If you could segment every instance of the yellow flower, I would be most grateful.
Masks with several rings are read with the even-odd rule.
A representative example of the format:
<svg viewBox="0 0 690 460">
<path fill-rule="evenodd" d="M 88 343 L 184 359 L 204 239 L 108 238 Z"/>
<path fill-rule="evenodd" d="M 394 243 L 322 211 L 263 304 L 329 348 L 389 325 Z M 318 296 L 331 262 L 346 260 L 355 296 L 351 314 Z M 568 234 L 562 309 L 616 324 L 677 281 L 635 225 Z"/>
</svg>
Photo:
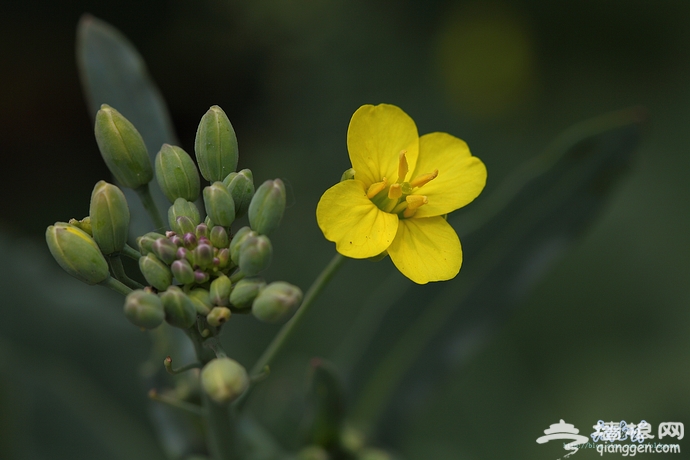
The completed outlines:
<svg viewBox="0 0 690 460">
<path fill-rule="evenodd" d="M 359 108 L 353 115 L 348 128 L 347 141 L 349 156 L 355 173 L 353 180 L 345 180 L 328 189 L 321 198 L 317 207 L 317 221 L 326 238 L 336 243 L 336 249 L 342 255 L 353 258 L 369 258 L 387 252 L 395 265 L 406 277 L 419 284 L 451 279 L 459 272 L 462 261 L 462 251 L 458 236 L 443 216 L 466 205 L 479 195 L 485 184 L 487 175 L 485 165 L 477 158 L 472 156 L 465 142 L 446 133 L 432 133 L 419 137 L 414 121 L 397 106 L 382 104 L 376 106 L 366 105 Z"/>
</svg>

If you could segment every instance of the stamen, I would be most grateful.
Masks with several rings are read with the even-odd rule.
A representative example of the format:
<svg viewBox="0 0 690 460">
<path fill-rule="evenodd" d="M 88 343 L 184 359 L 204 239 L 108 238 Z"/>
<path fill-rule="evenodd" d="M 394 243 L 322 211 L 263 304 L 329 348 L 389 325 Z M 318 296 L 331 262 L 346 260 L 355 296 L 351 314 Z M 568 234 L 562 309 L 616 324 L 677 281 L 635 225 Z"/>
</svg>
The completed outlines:
<svg viewBox="0 0 690 460">
<path fill-rule="evenodd" d="M 403 213 L 404 218 L 409 218 L 413 216 L 416 212 L 417 208 L 421 207 L 423 205 L 428 203 L 428 199 L 426 196 L 418 195 L 408 195 L 406 199 L 408 206 Z"/>
<path fill-rule="evenodd" d="M 420 187 L 424 185 L 434 179 L 438 176 L 438 168 L 432 173 L 423 174 L 418 176 L 410 182 L 410 187 Z"/>
<path fill-rule="evenodd" d="M 399 183 L 403 182 L 409 170 L 408 165 L 406 158 L 406 150 L 404 150 L 399 153 L 399 158 L 398 177 L 397 182 Z"/>
<path fill-rule="evenodd" d="M 397 183 L 391 185 L 388 192 L 388 198 L 394 200 L 396 200 L 402 196 L 402 188 L 401 184 Z"/>
<path fill-rule="evenodd" d="M 373 198 L 375 196 L 386 188 L 388 184 L 386 177 L 384 177 L 382 182 L 377 182 L 371 185 L 368 189 L 366 194 L 369 199 Z"/>
</svg>

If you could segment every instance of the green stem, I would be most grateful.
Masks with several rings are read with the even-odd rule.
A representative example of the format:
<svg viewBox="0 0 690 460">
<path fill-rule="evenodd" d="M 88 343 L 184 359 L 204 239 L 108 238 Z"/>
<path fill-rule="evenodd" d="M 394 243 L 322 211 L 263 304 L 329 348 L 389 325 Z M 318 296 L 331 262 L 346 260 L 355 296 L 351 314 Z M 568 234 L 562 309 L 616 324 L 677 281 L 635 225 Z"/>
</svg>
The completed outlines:
<svg viewBox="0 0 690 460">
<path fill-rule="evenodd" d="M 128 277 L 124 270 L 123 264 L 119 254 L 113 254 L 109 256 L 110 265 L 113 271 L 114 277 L 129 287 L 133 289 L 143 289 L 144 286 Z"/>
<path fill-rule="evenodd" d="M 197 368 L 201 368 L 202 364 L 199 362 L 194 362 L 184 365 L 177 369 L 173 369 L 172 364 L 172 360 L 170 356 L 167 356 L 164 361 L 164 366 L 169 374 L 174 375 L 179 374 L 192 369 Z"/>
<path fill-rule="evenodd" d="M 151 218 L 157 230 L 163 230 L 167 227 L 159 211 L 151 194 L 150 189 L 148 183 L 134 190 L 139 196 L 145 209 Z"/>
<path fill-rule="evenodd" d="M 207 444 L 213 460 L 239 460 L 240 456 L 237 440 L 239 439 L 236 430 L 236 424 L 234 420 L 234 414 L 231 413 L 232 409 L 229 405 L 219 405 L 213 402 L 204 391 L 202 391 L 203 409 L 206 421 L 206 430 Z"/>
<path fill-rule="evenodd" d="M 127 244 L 126 244 L 121 253 L 125 256 L 136 261 L 138 261 L 141 256 L 140 252 L 133 248 Z"/>
<path fill-rule="evenodd" d="M 281 329 L 269 345 L 251 370 L 250 375 L 259 375 L 266 371 L 280 351 L 293 335 L 303 317 L 304 318 L 317 297 L 338 270 L 345 260 L 344 256 L 337 253 L 312 284 L 307 292 L 301 305 L 297 311 L 293 316 Z M 243 396 L 236 403 L 238 408 L 242 406 L 248 397 L 254 386 L 250 386 Z"/>
<path fill-rule="evenodd" d="M 106 280 L 98 284 L 108 287 L 125 296 L 132 292 L 133 290 L 121 282 L 111 276 L 109 276 Z"/>
<path fill-rule="evenodd" d="M 149 391 L 149 399 L 165 404 L 169 406 L 183 411 L 197 416 L 203 416 L 204 414 L 202 408 L 198 405 L 179 400 L 171 397 L 159 394 L 154 390 Z"/>
</svg>

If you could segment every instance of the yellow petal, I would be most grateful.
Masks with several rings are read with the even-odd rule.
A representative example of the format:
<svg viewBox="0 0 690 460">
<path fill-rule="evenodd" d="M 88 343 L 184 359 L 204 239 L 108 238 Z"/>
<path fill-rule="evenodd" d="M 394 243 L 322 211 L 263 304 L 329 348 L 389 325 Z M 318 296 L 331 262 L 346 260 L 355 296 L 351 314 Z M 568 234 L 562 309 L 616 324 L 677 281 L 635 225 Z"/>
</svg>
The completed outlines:
<svg viewBox="0 0 690 460">
<path fill-rule="evenodd" d="M 398 107 L 386 104 L 374 105 L 365 105 L 359 108 L 353 115 L 349 125 L 347 139 L 349 156 L 355 173 L 355 178 L 362 181 L 368 186 L 387 177 L 391 182 L 395 181 L 398 175 L 399 157 L 401 151 L 406 151 L 405 155 L 410 170 L 414 170 L 419 150 L 419 141 L 417 129 L 413 120 Z"/>
<path fill-rule="evenodd" d="M 420 154 L 412 178 L 438 169 L 438 176 L 418 189 L 413 193 L 428 196 L 428 204 L 418 210 L 414 217 L 425 217 L 438 216 L 449 213 L 466 205 L 476 198 L 485 186 L 487 174 L 484 164 L 476 157 L 472 156 L 466 143 L 462 140 L 448 134 L 439 132 L 424 135 L 420 139 Z"/>
<path fill-rule="evenodd" d="M 377 208 L 366 196 L 366 185 L 359 180 L 346 180 L 335 185 L 326 191 L 319 201 L 316 212 L 318 224 L 327 239 L 336 243 L 336 250 L 343 255 L 353 258 L 366 258 L 375 256 L 385 251 L 394 239 L 398 226 L 398 218 L 395 214 L 386 213 Z"/>
<path fill-rule="evenodd" d="M 392 261 L 401 273 L 416 283 L 423 284 L 433 281 L 442 281 L 451 279 L 457 275 L 462 263 L 462 252 L 459 239 L 455 231 L 443 218 L 439 217 L 403 219 L 399 221 L 397 234 L 388 251 Z"/>
</svg>

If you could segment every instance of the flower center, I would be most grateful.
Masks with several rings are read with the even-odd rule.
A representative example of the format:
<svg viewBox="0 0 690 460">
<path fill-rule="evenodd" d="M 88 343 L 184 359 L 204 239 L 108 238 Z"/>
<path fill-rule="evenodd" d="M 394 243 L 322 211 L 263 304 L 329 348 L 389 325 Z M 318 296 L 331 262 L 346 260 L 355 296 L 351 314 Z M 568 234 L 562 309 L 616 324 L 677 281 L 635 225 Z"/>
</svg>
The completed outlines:
<svg viewBox="0 0 690 460">
<path fill-rule="evenodd" d="M 421 174 L 408 182 L 404 180 L 409 171 L 408 164 L 406 158 L 406 151 L 402 151 L 399 155 L 398 177 L 395 183 L 389 184 L 388 179 L 383 176 L 382 181 L 372 184 L 367 191 L 367 197 L 380 209 L 385 212 L 396 214 L 401 218 L 409 218 L 414 216 L 417 209 L 423 205 L 428 203 L 428 197 L 415 193 L 418 189 L 438 176 L 438 169 L 430 173 Z"/>
</svg>

